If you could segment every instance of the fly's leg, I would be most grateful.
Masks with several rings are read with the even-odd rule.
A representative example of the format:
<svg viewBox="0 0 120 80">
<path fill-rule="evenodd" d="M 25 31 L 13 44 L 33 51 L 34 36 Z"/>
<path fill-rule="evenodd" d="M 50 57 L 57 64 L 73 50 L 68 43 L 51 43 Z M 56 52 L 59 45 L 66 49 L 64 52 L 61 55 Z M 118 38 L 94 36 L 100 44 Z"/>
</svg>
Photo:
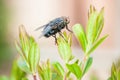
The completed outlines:
<svg viewBox="0 0 120 80">
<path fill-rule="evenodd" d="M 66 25 L 66 29 L 70 32 L 73 33 L 68 27 L 68 25 Z"/>
<path fill-rule="evenodd" d="M 64 36 L 63 36 L 61 32 L 59 32 L 59 34 L 67 43 L 67 41 Z"/>
<path fill-rule="evenodd" d="M 59 35 L 63 38 L 65 39 L 61 32 L 59 32 Z"/>
<path fill-rule="evenodd" d="M 52 35 L 55 39 L 55 44 L 57 44 L 57 40 L 56 35 Z"/>
</svg>

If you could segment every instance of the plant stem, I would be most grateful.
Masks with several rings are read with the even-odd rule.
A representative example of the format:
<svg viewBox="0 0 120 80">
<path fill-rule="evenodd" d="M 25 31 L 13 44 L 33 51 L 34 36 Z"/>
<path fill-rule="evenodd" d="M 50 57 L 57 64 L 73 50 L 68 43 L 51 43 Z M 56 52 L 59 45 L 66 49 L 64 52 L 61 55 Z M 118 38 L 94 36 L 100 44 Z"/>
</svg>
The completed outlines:
<svg viewBox="0 0 120 80">
<path fill-rule="evenodd" d="M 64 80 L 67 80 L 65 75 Z"/>
<path fill-rule="evenodd" d="M 65 72 L 64 79 L 65 80 L 67 80 L 66 74 Z"/>
<path fill-rule="evenodd" d="M 33 77 L 34 80 L 37 80 L 36 74 L 34 74 Z"/>
<path fill-rule="evenodd" d="M 84 56 L 83 61 L 82 69 L 84 69 L 85 63 L 87 59 L 87 56 Z"/>
</svg>

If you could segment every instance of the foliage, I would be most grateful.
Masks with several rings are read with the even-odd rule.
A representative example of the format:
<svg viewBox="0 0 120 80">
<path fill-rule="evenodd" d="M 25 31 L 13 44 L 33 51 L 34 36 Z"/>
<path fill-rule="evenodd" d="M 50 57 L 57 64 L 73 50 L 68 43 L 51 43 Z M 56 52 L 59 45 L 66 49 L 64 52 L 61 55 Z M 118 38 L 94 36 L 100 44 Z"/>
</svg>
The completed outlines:
<svg viewBox="0 0 120 80">
<path fill-rule="evenodd" d="M 106 35 L 99 39 L 100 34 L 103 28 L 104 20 L 104 14 L 103 16 L 104 12 L 104 8 L 103 7 L 99 13 L 98 13 L 92 5 L 90 8 L 89 16 L 88 14 L 89 17 L 87 27 L 86 33 L 84 30 L 81 24 L 75 24 L 73 27 L 73 31 L 81 46 L 86 56 L 89 56 L 102 42 L 106 39 L 108 35 Z"/>
<path fill-rule="evenodd" d="M 84 53 L 84 58 L 83 60 L 77 59 L 77 61 L 75 57 L 72 53 L 71 44 L 72 46 L 72 34 L 70 33 L 68 34 L 65 32 L 62 33 L 62 37 L 61 35 L 57 37 L 57 45 L 59 54 L 61 58 L 64 62 L 64 65 L 60 65 L 62 64 L 57 61 L 52 63 L 52 65 L 48 59 L 47 62 L 39 64 L 40 54 L 40 50 L 38 45 L 32 36 L 29 36 L 25 30 L 23 25 L 22 24 L 19 28 L 19 42 L 16 41 L 15 43 L 16 47 L 17 50 L 20 55 L 20 57 L 17 61 L 18 67 L 19 69 L 16 68 L 16 66 L 14 70 L 13 68 L 13 75 L 14 75 L 18 76 L 17 73 L 18 72 L 19 72 L 19 77 L 15 79 L 17 80 L 22 79 L 24 75 L 32 73 L 34 80 L 37 80 L 36 73 L 37 71 L 40 79 L 41 80 L 76 80 L 71 78 L 71 74 L 72 76 L 73 74 L 76 79 L 77 80 L 81 80 L 83 77 L 89 70 L 92 64 L 93 60 L 94 59 L 90 56 L 93 51 L 107 38 L 107 35 L 106 35 L 101 38 L 99 38 L 101 32 L 103 28 L 104 20 L 104 15 L 103 17 L 104 9 L 103 7 L 100 12 L 97 12 L 93 6 L 91 6 L 90 9 L 88 17 L 89 17 L 87 26 L 87 30 L 85 32 L 81 24 L 75 24 L 72 29 L 73 29 L 73 33 L 76 37 L 81 46 Z M 23 72 L 21 72 L 22 69 Z M 23 74 L 24 72 L 25 74 Z M 14 68 L 14 65 L 13 66 Z M 19 70 L 20 69 L 20 72 Z"/>
<path fill-rule="evenodd" d="M 22 24 L 19 28 L 19 32 L 20 44 L 16 41 L 15 45 L 16 43 L 16 48 L 19 53 L 21 56 L 20 60 L 19 61 L 19 65 L 18 66 L 23 70 L 26 72 L 29 72 L 33 74 L 34 76 L 36 74 L 37 68 L 38 63 L 39 65 L 40 53 L 39 46 L 38 45 L 35 41 L 33 37 L 28 35 L 25 30 L 23 25 Z"/>
<path fill-rule="evenodd" d="M 8 6 L 6 6 L 8 5 L 4 3 L 7 1 L 3 0 L 0 0 L 0 70 L 2 65 L 3 66 L 2 64 L 8 62 L 9 60 L 9 63 L 12 56 L 12 52 L 13 54 L 12 48 L 10 44 L 10 40 L 8 40 L 9 35 L 8 32 L 8 25 L 10 18 L 10 11 Z M 7 66 L 7 65 L 8 64 L 4 65 Z"/>
<path fill-rule="evenodd" d="M 13 65 L 11 71 L 11 75 L 9 77 L 5 76 L 0 76 L 0 80 L 28 80 L 26 77 L 26 73 L 19 68 L 16 60 L 13 62 Z"/>
<path fill-rule="evenodd" d="M 107 79 L 110 80 L 120 80 L 120 60 L 119 58 L 117 62 L 112 64 L 111 70 L 111 74 L 109 78 Z"/>
<path fill-rule="evenodd" d="M 59 53 L 61 57 L 65 62 L 66 63 L 68 63 L 73 57 L 71 47 L 71 42 L 72 44 L 71 38 L 71 34 L 67 35 L 66 32 L 63 32 L 64 39 L 62 36 L 59 36 L 57 40 L 58 45 L 57 45 Z"/>
<path fill-rule="evenodd" d="M 38 69 L 38 73 L 40 77 L 41 80 L 51 80 L 51 74 L 52 76 L 51 71 L 51 69 L 49 59 L 46 64 L 42 64 L 41 67 L 39 64 Z"/>
</svg>

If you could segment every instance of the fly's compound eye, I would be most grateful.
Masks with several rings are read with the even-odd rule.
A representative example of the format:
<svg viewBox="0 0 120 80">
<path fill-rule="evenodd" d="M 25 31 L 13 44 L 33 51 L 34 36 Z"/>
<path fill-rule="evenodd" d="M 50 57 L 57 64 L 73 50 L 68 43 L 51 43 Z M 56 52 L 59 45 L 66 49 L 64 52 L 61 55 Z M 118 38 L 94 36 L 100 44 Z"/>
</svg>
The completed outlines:
<svg viewBox="0 0 120 80">
<path fill-rule="evenodd" d="M 70 21 L 69 17 L 65 17 L 67 18 L 65 19 L 66 23 L 70 23 Z"/>
</svg>

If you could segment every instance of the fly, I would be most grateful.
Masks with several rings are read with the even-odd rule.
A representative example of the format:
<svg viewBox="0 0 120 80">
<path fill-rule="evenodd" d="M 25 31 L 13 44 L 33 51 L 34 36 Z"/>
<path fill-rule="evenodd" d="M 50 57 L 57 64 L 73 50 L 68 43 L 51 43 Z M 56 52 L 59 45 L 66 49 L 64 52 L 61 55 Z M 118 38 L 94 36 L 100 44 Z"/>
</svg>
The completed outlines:
<svg viewBox="0 0 120 80">
<path fill-rule="evenodd" d="M 48 38 L 49 37 L 51 36 L 55 38 L 55 43 L 57 43 L 57 41 L 56 34 L 59 33 L 61 37 L 62 36 L 64 38 L 62 35 L 61 30 L 65 28 L 70 32 L 72 32 L 68 27 L 68 23 L 69 25 L 70 21 L 68 17 L 58 17 L 60 18 L 56 18 L 51 21 L 48 23 L 42 26 L 37 28 L 36 30 L 38 30 L 42 28 L 44 28 L 42 32 L 42 35 L 40 37 L 44 36 Z"/>
</svg>

